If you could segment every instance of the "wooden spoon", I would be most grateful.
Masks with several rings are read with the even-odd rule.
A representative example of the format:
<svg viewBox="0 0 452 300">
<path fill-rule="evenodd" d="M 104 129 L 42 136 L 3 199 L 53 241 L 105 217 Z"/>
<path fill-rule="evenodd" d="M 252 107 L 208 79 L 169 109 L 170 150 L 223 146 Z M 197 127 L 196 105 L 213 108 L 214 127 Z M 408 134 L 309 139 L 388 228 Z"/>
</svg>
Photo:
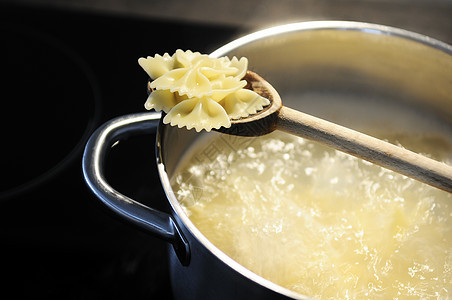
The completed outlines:
<svg viewBox="0 0 452 300">
<path fill-rule="evenodd" d="M 248 71 L 244 79 L 248 82 L 248 88 L 270 100 L 271 104 L 257 113 L 241 119 L 231 120 L 231 128 L 222 127 L 218 131 L 232 135 L 247 136 L 260 136 L 271 132 L 277 129 L 301 137 L 316 141 L 352 155 L 389 169 L 446 191 L 452 194 L 452 167 L 421 155 L 378 139 L 324 120 L 283 106 L 281 99 L 276 90 L 266 81 L 254 72 Z"/>
</svg>

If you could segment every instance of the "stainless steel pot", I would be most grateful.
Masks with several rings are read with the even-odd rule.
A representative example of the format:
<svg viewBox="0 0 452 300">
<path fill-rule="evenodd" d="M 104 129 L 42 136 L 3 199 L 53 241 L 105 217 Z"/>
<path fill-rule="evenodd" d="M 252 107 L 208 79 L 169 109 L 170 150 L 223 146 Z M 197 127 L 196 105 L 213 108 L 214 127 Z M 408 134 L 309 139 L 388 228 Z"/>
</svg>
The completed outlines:
<svg viewBox="0 0 452 300">
<path fill-rule="evenodd" d="M 276 27 L 254 33 L 234 41 L 213 52 L 211 56 L 246 56 L 249 60 L 251 69 L 267 79 L 279 92 L 286 106 L 292 107 L 367 133 L 382 137 L 389 133 L 409 131 L 414 130 L 434 135 L 440 134 L 452 142 L 452 47 L 429 37 L 398 29 L 365 23 L 328 21 L 299 23 Z M 186 150 L 198 139 L 219 133 L 197 133 L 160 124 L 160 113 L 140 113 L 117 118 L 103 125 L 94 133 L 87 144 L 83 158 L 83 171 L 87 184 L 102 202 L 125 219 L 140 226 L 150 233 L 172 244 L 170 254 L 170 269 L 174 295 L 178 299 L 301 299 L 306 297 L 283 288 L 254 274 L 228 257 L 207 240 L 188 218 L 179 204 L 170 184 L 170 180 Z M 155 132 L 158 169 L 162 184 L 172 208 L 171 214 L 166 214 L 140 204 L 116 191 L 107 183 L 103 174 L 105 156 L 112 144 L 131 135 L 148 134 Z M 403 113 L 412 110 L 421 113 L 417 119 Z"/>
</svg>

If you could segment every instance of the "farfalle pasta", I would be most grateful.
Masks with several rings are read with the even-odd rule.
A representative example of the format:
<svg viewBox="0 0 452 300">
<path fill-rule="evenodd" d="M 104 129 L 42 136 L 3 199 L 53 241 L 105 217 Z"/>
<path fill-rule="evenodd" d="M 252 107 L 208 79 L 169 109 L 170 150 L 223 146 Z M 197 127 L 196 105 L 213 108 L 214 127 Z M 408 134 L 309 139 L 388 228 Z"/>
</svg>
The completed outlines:
<svg viewBox="0 0 452 300">
<path fill-rule="evenodd" d="M 137 61 L 153 81 L 150 85 L 152 90 L 145 103 L 145 108 L 149 110 L 163 111 L 167 114 L 162 121 L 173 126 L 192 128 L 199 132 L 203 129 L 209 131 L 214 128 L 218 129 L 223 126 L 227 128 L 231 126 L 230 119 L 237 119 L 257 112 L 270 103 L 269 100 L 248 89 L 244 89 L 247 83 L 243 78 L 246 74 L 248 62 L 246 58 L 238 59 L 234 57 L 230 59 L 226 57 L 218 58 L 213 58 L 197 52 L 177 50 L 172 56 L 166 53 L 162 56 L 157 54 L 153 57 L 141 58 Z"/>
</svg>

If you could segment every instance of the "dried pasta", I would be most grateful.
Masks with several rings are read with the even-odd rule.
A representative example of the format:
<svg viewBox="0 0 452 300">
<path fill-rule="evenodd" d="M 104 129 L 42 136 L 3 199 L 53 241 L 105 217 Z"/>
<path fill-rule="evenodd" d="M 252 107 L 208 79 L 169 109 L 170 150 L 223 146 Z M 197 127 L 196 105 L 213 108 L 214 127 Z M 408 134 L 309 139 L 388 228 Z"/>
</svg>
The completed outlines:
<svg viewBox="0 0 452 300">
<path fill-rule="evenodd" d="M 227 128 L 231 126 L 230 119 L 237 119 L 257 112 L 270 103 L 268 99 L 262 97 L 253 91 L 243 88 L 247 85 L 246 80 L 242 80 L 246 73 L 249 61 L 243 57 L 238 60 L 235 56 L 231 59 L 226 57 L 216 58 L 197 52 L 177 50 L 172 56 L 166 53 L 162 56 L 158 55 L 139 58 L 138 63 L 153 80 L 150 85 L 153 90 L 149 95 L 145 103 L 145 108 L 149 110 L 163 111 L 167 114 L 162 121 L 166 124 L 181 127 L 193 128 L 197 131 L 217 129 L 223 126 Z"/>
</svg>

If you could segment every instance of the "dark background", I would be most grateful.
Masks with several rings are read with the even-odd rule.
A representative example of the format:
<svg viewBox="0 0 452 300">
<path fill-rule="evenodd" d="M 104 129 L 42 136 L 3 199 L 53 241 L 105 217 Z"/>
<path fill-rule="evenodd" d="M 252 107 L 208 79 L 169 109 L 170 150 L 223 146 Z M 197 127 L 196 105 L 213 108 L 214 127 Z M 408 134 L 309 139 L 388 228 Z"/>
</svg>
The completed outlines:
<svg viewBox="0 0 452 300">
<path fill-rule="evenodd" d="M 326 19 L 355 20 L 391 25 L 429 35 L 447 42 L 452 43 L 452 5 L 450 1 L 371 1 L 210 1 L 99 1 L 29 1 L 0 1 L 1 113 L 0 254 L 1 292 L 11 298 L 35 297 L 66 299 L 172 299 L 167 267 L 166 244 L 122 222 L 105 209 L 86 187 L 81 170 L 82 149 L 90 133 L 102 123 L 116 116 L 144 111 L 146 75 L 137 64 L 138 57 L 173 52 L 179 48 L 209 53 L 225 43 L 259 28 L 287 22 Z M 154 155 L 154 136 L 142 136 L 121 143 L 113 149 L 107 163 L 107 175 L 111 184 L 121 192 L 147 205 L 166 211 L 168 207 L 156 171 Z"/>
</svg>

